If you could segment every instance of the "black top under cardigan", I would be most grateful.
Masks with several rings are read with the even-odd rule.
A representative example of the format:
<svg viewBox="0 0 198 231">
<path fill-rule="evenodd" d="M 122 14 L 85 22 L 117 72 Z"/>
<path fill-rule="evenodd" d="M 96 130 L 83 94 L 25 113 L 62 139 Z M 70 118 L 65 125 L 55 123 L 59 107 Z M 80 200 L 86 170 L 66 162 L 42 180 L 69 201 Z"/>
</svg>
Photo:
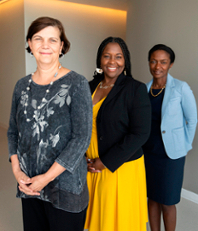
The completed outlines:
<svg viewBox="0 0 198 231">
<path fill-rule="evenodd" d="M 145 84 L 142 83 L 128 76 L 121 74 L 116 81 L 114 86 L 104 101 L 99 110 L 97 118 L 98 151 L 100 159 L 109 170 L 113 172 L 121 166 L 124 162 L 135 160 L 141 157 L 143 153 L 142 146 L 147 140 L 150 134 L 151 118 L 151 109 L 150 102 Z M 91 81 L 89 83 L 92 94 L 100 82 L 104 77 L 102 74 L 100 78 L 96 77 Z"/>
</svg>

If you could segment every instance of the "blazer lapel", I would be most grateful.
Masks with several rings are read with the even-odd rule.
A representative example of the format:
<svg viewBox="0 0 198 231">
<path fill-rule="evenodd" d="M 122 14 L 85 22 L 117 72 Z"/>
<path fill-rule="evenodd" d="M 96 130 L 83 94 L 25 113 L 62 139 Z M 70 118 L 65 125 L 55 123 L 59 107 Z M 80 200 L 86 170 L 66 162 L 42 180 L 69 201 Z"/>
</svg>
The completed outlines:
<svg viewBox="0 0 198 231">
<path fill-rule="evenodd" d="M 151 81 L 146 84 L 148 93 L 149 93 L 151 86 L 153 82 L 153 78 Z"/>
<path fill-rule="evenodd" d="M 104 102 L 104 104 L 106 104 L 113 99 L 124 86 L 125 81 L 126 77 L 122 74 L 121 74 L 116 81 L 114 86 L 110 92 L 109 93 Z"/>
<path fill-rule="evenodd" d="M 126 76 L 125 76 L 122 74 L 121 74 L 116 81 L 114 86 L 107 96 L 98 112 L 98 117 L 101 116 L 102 112 L 107 104 L 115 97 L 124 86 L 125 80 L 126 80 Z"/>
<path fill-rule="evenodd" d="M 161 108 L 162 114 L 161 113 L 162 119 L 164 115 L 167 108 L 167 105 L 169 101 L 172 94 L 173 88 L 174 90 L 174 86 L 175 86 L 173 77 L 169 74 L 168 73 L 166 86 L 165 91 L 165 92 L 162 104 L 162 110 Z"/>
<path fill-rule="evenodd" d="M 173 77 L 169 74 L 168 73 L 166 86 L 165 91 L 165 92 L 162 104 L 162 108 L 161 110 L 162 112 L 161 117 L 163 118 L 164 115 L 167 108 L 167 105 L 172 94 L 172 92 L 174 88 L 174 86 L 175 86 Z M 149 93 L 152 83 L 153 83 L 153 79 L 145 85 L 147 85 L 147 90 Z"/>
</svg>

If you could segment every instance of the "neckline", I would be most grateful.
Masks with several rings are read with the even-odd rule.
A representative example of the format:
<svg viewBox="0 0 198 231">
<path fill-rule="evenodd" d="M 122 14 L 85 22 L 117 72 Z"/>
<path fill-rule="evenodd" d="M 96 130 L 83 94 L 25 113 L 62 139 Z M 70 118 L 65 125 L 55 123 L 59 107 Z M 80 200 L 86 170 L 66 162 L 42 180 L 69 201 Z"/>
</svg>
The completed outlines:
<svg viewBox="0 0 198 231">
<path fill-rule="evenodd" d="M 99 88 L 100 83 L 99 83 L 96 88 L 92 95 L 92 101 L 93 102 L 93 99 L 97 90 L 98 86 Z M 94 104 L 92 103 L 92 104 L 93 106 L 93 107 L 106 98 L 108 96 L 106 96 L 104 97 L 98 101 L 98 102 Z"/>
<path fill-rule="evenodd" d="M 159 91 L 163 88 L 157 89 L 153 89 L 152 87 L 152 92 L 153 90 L 155 91 Z"/>
<path fill-rule="evenodd" d="M 106 97 L 103 97 L 102 99 L 95 104 L 93 104 L 93 108 L 95 106 L 102 101 L 105 100 Z"/>
<path fill-rule="evenodd" d="M 43 84 L 45 85 L 39 84 L 38 84 L 35 82 L 34 81 L 32 78 L 32 74 L 30 74 L 30 79 L 32 80 L 32 84 L 36 85 L 34 86 L 45 87 L 50 85 L 50 83 L 48 84 Z M 68 77 L 66 76 L 70 74 L 74 71 L 71 70 L 70 71 L 58 79 L 54 81 L 52 81 L 53 83 L 54 84 L 60 80 L 61 80 L 66 77 Z"/>
</svg>

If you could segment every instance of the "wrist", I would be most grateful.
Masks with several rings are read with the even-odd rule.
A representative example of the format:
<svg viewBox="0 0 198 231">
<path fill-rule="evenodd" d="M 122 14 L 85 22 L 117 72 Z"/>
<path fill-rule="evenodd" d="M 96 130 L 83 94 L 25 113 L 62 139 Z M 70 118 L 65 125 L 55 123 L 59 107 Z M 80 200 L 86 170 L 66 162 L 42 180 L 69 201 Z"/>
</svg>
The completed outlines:
<svg viewBox="0 0 198 231">
<path fill-rule="evenodd" d="M 10 159 L 11 159 L 11 164 L 13 172 L 13 173 L 17 173 L 17 172 L 21 171 L 21 170 L 18 158 L 17 154 L 13 154 L 15 155 L 12 155 Z"/>
<path fill-rule="evenodd" d="M 22 171 L 21 170 L 19 163 L 17 166 L 17 164 L 13 165 L 15 164 L 12 165 L 12 170 L 14 174 L 16 174 Z"/>
<path fill-rule="evenodd" d="M 52 176 L 49 172 L 49 171 L 43 174 L 43 175 L 46 182 L 49 183 L 51 182 L 56 178 Z"/>
</svg>

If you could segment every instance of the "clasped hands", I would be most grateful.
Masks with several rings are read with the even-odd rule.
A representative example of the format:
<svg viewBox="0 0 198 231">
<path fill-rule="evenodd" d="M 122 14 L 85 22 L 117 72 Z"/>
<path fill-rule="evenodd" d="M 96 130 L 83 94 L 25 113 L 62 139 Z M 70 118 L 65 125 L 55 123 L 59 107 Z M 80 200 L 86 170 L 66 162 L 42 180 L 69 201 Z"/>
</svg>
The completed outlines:
<svg viewBox="0 0 198 231">
<path fill-rule="evenodd" d="M 87 167 L 88 171 L 92 173 L 96 173 L 100 172 L 104 169 L 106 168 L 100 159 L 100 158 L 91 159 L 87 158 Z"/>
<path fill-rule="evenodd" d="M 24 171 L 19 170 L 18 171 L 14 173 L 16 179 L 19 185 L 19 190 L 24 193 L 28 195 L 37 196 L 41 195 L 40 194 L 40 191 L 50 182 L 46 179 L 45 174 L 38 175 L 34 177 L 30 178 L 23 172 Z"/>
</svg>

